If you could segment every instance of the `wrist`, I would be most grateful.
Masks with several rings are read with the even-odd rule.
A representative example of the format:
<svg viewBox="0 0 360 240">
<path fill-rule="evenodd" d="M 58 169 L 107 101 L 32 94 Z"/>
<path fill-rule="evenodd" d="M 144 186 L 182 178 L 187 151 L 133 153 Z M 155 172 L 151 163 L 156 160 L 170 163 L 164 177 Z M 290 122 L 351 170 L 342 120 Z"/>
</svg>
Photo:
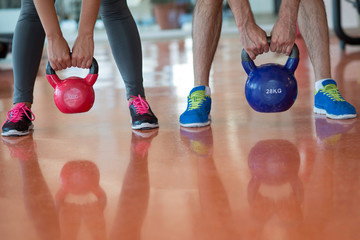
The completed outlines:
<svg viewBox="0 0 360 240">
<path fill-rule="evenodd" d="M 252 26 L 256 25 L 255 20 L 252 14 L 248 15 L 247 13 L 243 18 L 238 21 L 237 22 L 237 27 L 241 33 L 242 32 L 246 30 L 245 29 L 249 28 L 250 27 L 254 27 Z"/>
<path fill-rule="evenodd" d="M 79 36 L 89 38 L 93 38 L 94 32 L 93 34 L 93 29 L 80 28 L 79 26 L 78 35 Z"/>
<path fill-rule="evenodd" d="M 243 34 L 244 32 L 248 32 L 250 30 L 248 29 L 253 29 L 257 26 L 255 20 L 249 19 L 245 20 L 244 20 L 239 24 L 237 24 L 237 27 L 240 33 Z"/>
<path fill-rule="evenodd" d="M 53 31 L 55 32 L 51 32 L 47 33 L 49 32 L 46 33 L 46 37 L 48 40 L 61 39 L 63 38 L 62 32 L 60 31 Z"/>
</svg>

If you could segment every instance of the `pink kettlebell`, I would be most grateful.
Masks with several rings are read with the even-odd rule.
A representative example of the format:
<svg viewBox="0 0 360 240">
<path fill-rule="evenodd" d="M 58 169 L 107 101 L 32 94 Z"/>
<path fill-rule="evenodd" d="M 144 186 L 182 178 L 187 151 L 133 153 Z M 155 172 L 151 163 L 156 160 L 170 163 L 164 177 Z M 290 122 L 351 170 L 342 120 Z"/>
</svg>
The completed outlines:
<svg viewBox="0 0 360 240">
<path fill-rule="evenodd" d="M 48 81 L 55 90 L 54 95 L 54 101 L 57 107 L 61 112 L 66 113 L 80 113 L 89 111 L 92 107 L 94 103 L 95 99 L 95 93 L 93 87 L 98 77 L 98 64 L 94 57 L 90 68 L 87 76 L 83 78 L 72 76 L 63 80 L 60 79 L 52 68 L 49 62 L 47 63 L 46 70 L 46 76 Z"/>
</svg>

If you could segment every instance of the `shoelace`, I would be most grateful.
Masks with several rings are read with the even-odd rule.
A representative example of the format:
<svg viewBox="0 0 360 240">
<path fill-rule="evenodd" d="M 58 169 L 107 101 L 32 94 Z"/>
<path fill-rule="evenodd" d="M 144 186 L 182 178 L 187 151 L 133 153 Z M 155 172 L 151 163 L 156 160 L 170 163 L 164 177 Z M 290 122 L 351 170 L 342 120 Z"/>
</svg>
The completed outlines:
<svg viewBox="0 0 360 240">
<path fill-rule="evenodd" d="M 146 100 L 144 99 L 139 95 L 137 96 L 129 96 L 133 98 L 135 98 L 129 102 L 129 106 L 133 104 L 134 105 L 137 112 L 138 113 L 142 115 L 148 113 L 149 113 L 149 106 Z"/>
<path fill-rule="evenodd" d="M 335 86 L 337 85 L 330 84 L 326 86 L 325 89 L 321 89 L 325 94 L 333 100 L 338 101 L 345 101 L 342 96 L 341 96 L 337 87 Z"/>
<path fill-rule="evenodd" d="M 198 109 L 202 104 L 205 100 L 204 91 L 195 91 L 188 97 L 189 103 L 189 110 L 191 110 Z"/>
<path fill-rule="evenodd" d="M 7 121 L 16 123 L 17 122 L 21 120 L 23 115 L 25 114 L 25 115 L 29 120 L 33 121 L 35 120 L 35 116 L 31 110 L 25 104 L 21 103 L 19 103 L 14 107 L 7 113 L 7 117 L 3 125 L 7 122 Z M 31 118 L 26 111 L 30 111 L 30 112 L 33 117 Z"/>
</svg>

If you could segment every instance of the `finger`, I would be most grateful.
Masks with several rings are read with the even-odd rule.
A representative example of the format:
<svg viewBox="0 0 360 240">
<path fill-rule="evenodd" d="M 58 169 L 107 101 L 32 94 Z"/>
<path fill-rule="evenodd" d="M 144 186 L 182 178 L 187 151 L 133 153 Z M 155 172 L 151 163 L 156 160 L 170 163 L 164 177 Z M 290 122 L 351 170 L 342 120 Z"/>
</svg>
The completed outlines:
<svg viewBox="0 0 360 240">
<path fill-rule="evenodd" d="M 57 71 L 58 71 L 63 69 L 61 62 L 61 60 L 62 59 L 58 58 L 54 60 L 53 61 Z"/>
<path fill-rule="evenodd" d="M 256 56 L 253 52 L 248 52 L 249 57 L 253 60 L 255 60 Z"/>
<path fill-rule="evenodd" d="M 286 54 L 288 57 L 291 53 L 293 48 L 293 45 L 289 45 L 286 49 Z"/>
<path fill-rule="evenodd" d="M 291 54 L 292 50 L 293 49 L 289 47 L 286 49 L 286 53 L 284 53 L 288 56 Z"/>
<path fill-rule="evenodd" d="M 84 64 L 85 66 L 84 61 L 84 57 L 78 57 L 77 63 L 77 67 L 80 68 L 84 68 Z"/>
<path fill-rule="evenodd" d="M 258 52 L 257 48 L 252 48 L 254 49 L 250 49 L 252 50 L 250 51 L 255 58 L 259 53 L 259 50 Z"/>
<path fill-rule="evenodd" d="M 68 68 L 72 66 L 70 54 L 69 54 L 65 56 L 65 62 L 66 68 Z"/>
<path fill-rule="evenodd" d="M 76 67 L 81 68 L 82 62 L 82 58 L 77 55 L 74 56 L 75 64 L 72 66 Z"/>
<path fill-rule="evenodd" d="M 287 52 L 287 48 L 288 50 L 289 44 L 288 43 L 284 43 L 282 46 L 281 50 L 282 52 L 282 54 L 287 55 L 288 55 Z"/>
<path fill-rule="evenodd" d="M 92 63 L 92 58 L 88 58 L 90 59 L 86 62 L 86 68 L 90 68 Z"/>
<path fill-rule="evenodd" d="M 276 52 L 277 48 L 277 44 L 273 38 L 271 38 L 270 47 L 270 51 L 272 52 Z"/>
<path fill-rule="evenodd" d="M 261 38 L 258 42 L 254 43 L 256 44 L 254 49 L 254 53 L 257 55 L 259 55 L 265 52 L 264 51 L 264 50 L 267 45 L 268 45 L 266 37 L 263 37 L 265 38 Z"/>
<path fill-rule="evenodd" d="M 71 61 L 71 65 L 74 67 L 78 66 L 77 65 L 77 60 L 75 56 L 73 55 L 72 54 Z"/>
<path fill-rule="evenodd" d="M 81 65 L 82 68 L 88 68 L 88 64 L 89 58 L 87 57 L 88 58 L 84 58 Z"/>
<path fill-rule="evenodd" d="M 66 61 L 65 63 L 64 59 L 60 59 L 62 58 L 58 59 L 58 65 L 61 69 L 62 70 L 67 68 Z"/>
<path fill-rule="evenodd" d="M 59 69 L 57 65 L 54 61 L 49 60 L 51 66 L 54 71 L 58 71 Z"/>
<path fill-rule="evenodd" d="M 253 51 L 256 56 L 259 55 L 263 53 L 263 46 L 257 46 Z"/>
<path fill-rule="evenodd" d="M 247 53 L 248 53 L 249 56 L 253 61 L 256 57 L 256 50 L 255 46 L 250 46 L 252 47 L 248 47 L 244 48 Z"/>
<path fill-rule="evenodd" d="M 252 57 L 250 57 L 254 60 L 256 57 L 257 56 L 260 54 L 260 50 L 259 52 L 258 49 L 254 48 L 256 49 L 254 49 L 251 51 Z"/>
<path fill-rule="evenodd" d="M 60 59 L 59 62 L 58 66 L 59 64 L 61 67 L 61 69 L 66 69 L 67 67 L 67 63 L 65 59 Z"/>
<path fill-rule="evenodd" d="M 266 44 L 264 47 L 263 52 L 267 53 L 268 51 L 269 53 L 269 48 L 270 48 L 269 44 Z"/>
<path fill-rule="evenodd" d="M 276 49 L 276 52 L 280 54 L 283 53 L 283 47 L 280 45 L 278 45 Z"/>
</svg>

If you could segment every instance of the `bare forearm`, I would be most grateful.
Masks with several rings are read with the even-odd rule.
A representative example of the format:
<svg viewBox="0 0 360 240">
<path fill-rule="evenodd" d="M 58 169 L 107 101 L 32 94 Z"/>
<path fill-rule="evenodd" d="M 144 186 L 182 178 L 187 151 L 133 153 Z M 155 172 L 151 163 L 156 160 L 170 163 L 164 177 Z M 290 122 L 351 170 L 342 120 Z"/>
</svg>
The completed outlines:
<svg viewBox="0 0 360 240">
<path fill-rule="evenodd" d="M 279 14 L 279 19 L 286 18 L 286 19 L 290 19 L 295 22 L 296 22 L 299 8 L 300 0 L 283 0 L 280 7 Z"/>
<path fill-rule="evenodd" d="M 79 25 L 79 35 L 93 35 L 93 32 L 96 21 L 98 14 L 100 4 L 100 0 L 83 0 L 82 3 L 81 13 Z"/>
<path fill-rule="evenodd" d="M 256 23 L 248 0 L 229 0 L 229 3 L 235 18 L 236 22 L 240 35 L 240 41 L 246 51 L 249 55 L 251 59 L 255 59 L 257 55 L 261 54 L 269 51 L 269 46 L 266 37 L 266 32 L 257 25 Z"/>
<path fill-rule="evenodd" d="M 228 2 L 233 13 L 237 26 L 241 32 L 249 23 L 254 24 L 255 24 L 255 20 L 252 11 L 248 0 L 228 0 Z"/>
<path fill-rule="evenodd" d="M 58 18 L 57 17 L 55 8 L 53 0 L 34 0 L 34 3 L 41 21 L 46 34 L 47 38 L 52 38 L 60 36 L 62 36 L 61 30 L 59 24 Z"/>
</svg>

